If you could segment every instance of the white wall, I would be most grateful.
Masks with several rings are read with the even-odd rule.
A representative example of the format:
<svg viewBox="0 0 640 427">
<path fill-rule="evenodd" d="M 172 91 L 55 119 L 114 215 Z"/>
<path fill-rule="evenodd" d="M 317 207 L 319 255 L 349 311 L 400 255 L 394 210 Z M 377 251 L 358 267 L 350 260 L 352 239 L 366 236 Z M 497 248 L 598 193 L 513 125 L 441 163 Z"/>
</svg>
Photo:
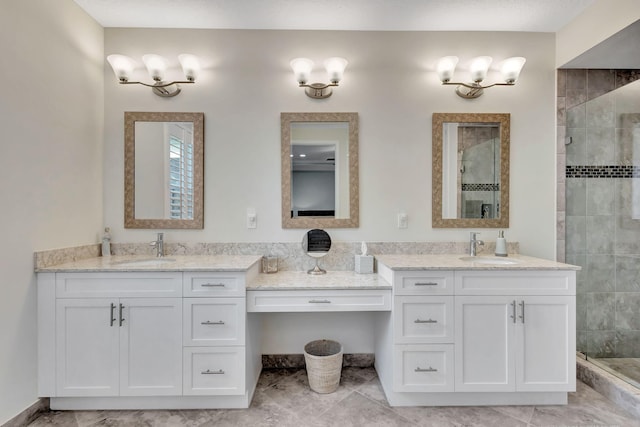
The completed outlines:
<svg viewBox="0 0 640 427">
<path fill-rule="evenodd" d="M 556 64 L 559 69 L 567 63 L 605 40 L 640 19 L 640 2 L 636 0 L 596 0 L 592 5 L 567 25 L 557 32 L 556 51 Z M 607 67 L 614 67 L 610 63 Z"/>
<path fill-rule="evenodd" d="M 280 112 L 358 112 L 360 120 L 360 228 L 328 230 L 335 241 L 466 241 L 469 229 L 441 230 L 431 228 L 431 117 L 433 112 L 511 112 L 511 226 L 506 232 L 507 239 L 520 241 L 522 253 L 555 259 L 555 35 L 532 33 L 355 32 L 129 29 L 105 29 L 105 54 L 120 53 L 139 59 L 143 53 L 153 52 L 167 56 L 177 65 L 176 56 L 184 50 L 202 57 L 206 67 L 195 85 L 185 85 L 181 94 L 172 99 L 162 99 L 143 86 L 119 86 L 110 68 L 105 64 L 105 225 L 112 227 L 115 242 L 136 242 L 153 237 L 153 230 L 124 230 L 123 225 L 123 111 L 202 111 L 205 115 L 205 229 L 200 231 L 167 230 L 167 241 L 214 242 L 257 242 L 270 241 L 299 242 L 305 230 L 285 230 L 281 228 L 280 198 Z M 453 86 L 441 86 L 433 70 L 436 59 L 453 53 L 461 57 L 461 64 L 476 55 L 490 55 L 497 59 L 520 55 L 528 59 L 517 86 L 489 88 L 481 98 L 469 101 L 455 95 Z M 323 58 L 340 55 L 350 60 L 342 83 L 326 101 L 309 99 L 295 82 L 289 63 L 290 59 L 306 55 L 321 65 Z M 254 207 L 258 217 L 258 229 L 246 230 L 246 210 Z M 398 229 L 395 217 L 400 210 L 409 215 L 409 228 Z M 497 235 L 496 230 L 485 230 L 482 237 L 492 241 Z M 326 81 L 324 70 L 319 69 L 312 80 Z"/>
<path fill-rule="evenodd" d="M 0 99 L 0 127 L 3 131 L 1 147 L 0 223 L 2 227 L 0 252 L 0 425 L 37 401 L 36 374 L 36 293 L 33 269 L 33 252 L 38 250 L 95 243 L 102 224 L 103 30 L 70 0 L 30 0 L 26 1 L 3 1 L 0 14 L 0 80 L 3 84 Z"/>
</svg>

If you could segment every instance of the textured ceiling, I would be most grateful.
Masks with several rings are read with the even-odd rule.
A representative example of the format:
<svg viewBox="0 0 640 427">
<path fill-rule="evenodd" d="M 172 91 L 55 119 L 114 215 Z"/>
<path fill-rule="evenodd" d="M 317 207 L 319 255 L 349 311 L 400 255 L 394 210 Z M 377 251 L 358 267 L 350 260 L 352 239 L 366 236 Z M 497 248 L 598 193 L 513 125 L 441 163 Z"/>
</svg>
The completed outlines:
<svg viewBox="0 0 640 427">
<path fill-rule="evenodd" d="M 592 4 L 594 0 L 75 0 L 83 9 L 104 27 L 256 29 L 345 30 L 382 31 L 507 31 L 556 32 Z"/>
</svg>

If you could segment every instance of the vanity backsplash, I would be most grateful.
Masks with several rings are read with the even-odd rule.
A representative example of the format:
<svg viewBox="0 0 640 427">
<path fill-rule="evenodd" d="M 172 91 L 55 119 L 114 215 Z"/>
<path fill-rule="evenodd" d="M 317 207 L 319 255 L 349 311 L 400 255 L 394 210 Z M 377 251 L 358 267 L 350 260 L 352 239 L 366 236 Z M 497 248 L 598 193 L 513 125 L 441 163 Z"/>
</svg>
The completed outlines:
<svg viewBox="0 0 640 427">
<path fill-rule="evenodd" d="M 165 242 L 165 255 L 266 255 L 278 257 L 278 270 L 302 271 L 311 268 L 315 261 L 302 252 L 300 243 L 295 242 L 285 243 L 177 243 Z M 368 253 L 372 255 L 391 254 L 468 254 L 469 242 L 367 242 Z M 100 256 L 100 244 L 42 251 L 34 253 L 34 268 L 39 269 L 67 262 Z M 354 254 L 360 254 L 361 242 L 333 242 L 331 249 L 326 257 L 322 258 L 322 267 L 328 270 L 340 270 L 353 271 L 355 267 Z M 142 243 L 112 243 L 111 248 L 113 255 L 140 255 L 154 256 L 154 249 L 150 247 L 148 242 Z M 480 249 L 478 254 L 494 254 L 495 242 L 487 242 Z M 507 245 L 508 253 L 519 253 L 519 243 L 510 241 Z"/>
</svg>

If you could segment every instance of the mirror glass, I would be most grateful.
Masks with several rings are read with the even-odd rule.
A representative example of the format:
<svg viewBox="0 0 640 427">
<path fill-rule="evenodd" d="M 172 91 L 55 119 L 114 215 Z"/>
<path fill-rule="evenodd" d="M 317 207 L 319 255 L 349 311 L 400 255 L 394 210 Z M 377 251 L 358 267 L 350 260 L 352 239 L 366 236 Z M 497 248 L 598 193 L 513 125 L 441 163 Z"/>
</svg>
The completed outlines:
<svg viewBox="0 0 640 427">
<path fill-rule="evenodd" d="M 453 114 L 433 113 L 433 200 L 432 221 L 433 227 L 446 228 L 471 227 L 476 228 L 506 228 L 509 223 L 509 154 L 510 119 L 509 114 L 498 114 L 458 113 Z"/>
<path fill-rule="evenodd" d="M 282 220 L 283 228 L 337 227 L 344 228 L 358 227 L 358 119 L 356 113 L 281 113 L 282 137 Z"/>
<path fill-rule="evenodd" d="M 327 255 L 331 247 L 331 239 L 329 235 L 326 231 L 319 229 L 312 229 L 303 235 L 302 246 L 303 252 L 315 259 L 315 267 L 307 272 L 309 274 L 324 274 L 327 272 L 319 267 L 319 259 Z"/>
<path fill-rule="evenodd" d="M 203 113 L 161 113 L 125 112 L 125 228 L 152 228 L 169 229 L 190 228 L 199 229 L 203 227 Z"/>
</svg>

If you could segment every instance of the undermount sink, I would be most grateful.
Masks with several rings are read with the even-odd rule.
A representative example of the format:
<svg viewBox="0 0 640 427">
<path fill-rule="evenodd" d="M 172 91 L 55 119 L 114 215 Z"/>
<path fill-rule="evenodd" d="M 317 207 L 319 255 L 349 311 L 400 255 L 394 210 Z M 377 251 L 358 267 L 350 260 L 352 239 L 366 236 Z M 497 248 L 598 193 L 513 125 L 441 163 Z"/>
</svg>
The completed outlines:
<svg viewBox="0 0 640 427">
<path fill-rule="evenodd" d="M 166 264 L 175 262 L 175 259 L 169 258 L 157 257 L 159 258 L 136 259 L 130 260 L 126 260 L 114 262 L 114 264 L 120 265 L 135 266 L 150 266 Z"/>
<path fill-rule="evenodd" d="M 512 259 L 498 257 L 484 256 L 465 256 L 465 257 L 458 258 L 462 261 L 469 262 L 480 264 L 497 265 L 511 265 L 518 264 L 519 261 Z"/>
</svg>

